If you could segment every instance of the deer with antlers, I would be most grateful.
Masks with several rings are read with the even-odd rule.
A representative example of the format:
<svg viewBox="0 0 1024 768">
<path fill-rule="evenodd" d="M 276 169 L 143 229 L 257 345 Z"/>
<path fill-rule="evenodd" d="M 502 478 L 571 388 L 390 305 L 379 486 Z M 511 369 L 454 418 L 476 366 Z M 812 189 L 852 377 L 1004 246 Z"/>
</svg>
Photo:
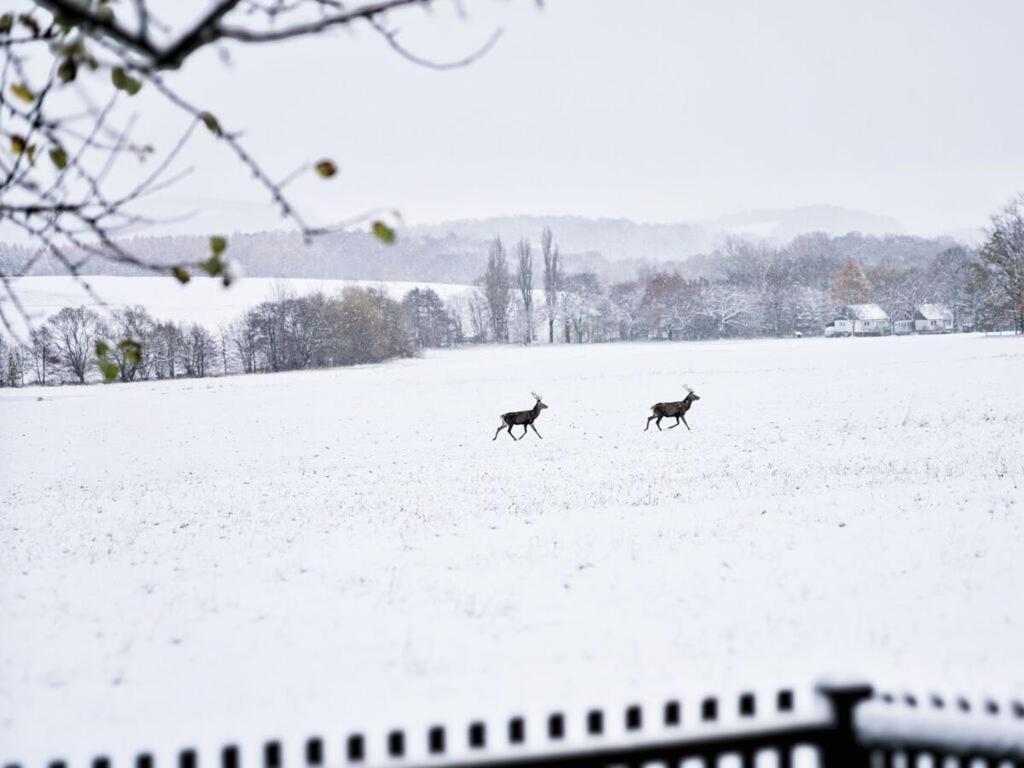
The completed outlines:
<svg viewBox="0 0 1024 768">
<path fill-rule="evenodd" d="M 498 428 L 493 439 L 496 440 L 501 431 L 506 429 L 513 440 L 517 440 L 511 429 L 516 425 L 524 426 L 522 438 L 526 436 L 528 428 L 533 430 L 538 437 L 543 439 L 534 426 L 534 422 L 542 410 L 548 407 L 542 400 L 541 396 L 535 393 L 531 393 L 535 400 L 535 404 L 531 410 L 510 412 L 501 415 L 501 424 Z"/>
<path fill-rule="evenodd" d="M 651 407 L 652 414 L 648 419 L 644 431 L 648 431 L 651 421 L 656 419 L 656 426 L 661 430 L 660 423 L 663 418 L 670 417 L 675 417 L 676 421 L 669 429 L 679 426 L 680 421 L 690 430 L 689 426 L 685 419 L 685 415 L 690 408 L 693 402 L 701 398 L 692 389 L 685 385 L 688 395 L 681 401 L 657 403 Z"/>
</svg>

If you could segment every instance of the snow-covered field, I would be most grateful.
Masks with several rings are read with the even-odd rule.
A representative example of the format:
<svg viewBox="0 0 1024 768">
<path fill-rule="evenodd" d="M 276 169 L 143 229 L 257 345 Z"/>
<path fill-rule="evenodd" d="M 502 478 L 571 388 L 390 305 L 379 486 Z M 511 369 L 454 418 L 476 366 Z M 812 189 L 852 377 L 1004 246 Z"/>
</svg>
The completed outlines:
<svg viewBox="0 0 1024 768">
<path fill-rule="evenodd" d="M 945 337 L 493 348 L 431 353 L 423 359 L 352 369 L 118 386 L 0 391 L 0 757 L 36 766 L 58 754 L 79 760 L 101 752 L 114 753 L 324 733 L 335 747 L 352 730 L 597 704 L 615 704 L 773 684 L 803 685 L 824 675 L 864 676 L 888 688 L 1024 694 L 1024 556 L 1024 340 L 1010 337 Z M 544 439 L 491 441 L 501 411 L 531 406 L 530 389 L 542 393 L 550 407 L 536 423 Z M 682 397 L 685 382 L 702 395 L 688 418 L 694 431 L 642 432 L 651 402 Z"/>
<path fill-rule="evenodd" d="M 143 305 L 159 320 L 198 322 L 210 328 L 238 319 L 246 309 L 283 291 L 297 296 L 320 290 L 331 296 L 347 287 L 381 288 L 398 301 L 412 288 L 431 288 L 444 299 L 467 294 L 469 286 L 443 283 L 420 283 L 396 281 L 333 280 L 290 278 L 244 278 L 225 290 L 219 279 L 194 276 L 186 287 L 167 277 L 129 277 L 91 276 L 84 279 L 97 295 L 112 308 L 134 305 Z M 96 306 L 96 300 L 82 284 L 69 276 L 24 277 L 12 282 L 12 288 L 34 324 L 40 323 L 63 307 Z M 14 324 L 19 333 L 24 333 L 24 324 L 11 297 L 0 288 L 0 308 Z"/>
</svg>

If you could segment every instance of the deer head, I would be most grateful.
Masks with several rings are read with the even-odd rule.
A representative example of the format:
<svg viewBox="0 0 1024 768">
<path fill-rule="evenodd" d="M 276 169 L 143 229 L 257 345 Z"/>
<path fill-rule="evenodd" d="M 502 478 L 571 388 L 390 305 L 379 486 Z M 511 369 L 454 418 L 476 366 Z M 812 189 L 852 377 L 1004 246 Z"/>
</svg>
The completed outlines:
<svg viewBox="0 0 1024 768">
<path fill-rule="evenodd" d="M 687 390 L 688 394 L 688 398 L 694 401 L 701 399 L 700 396 L 695 393 L 689 386 L 684 384 L 683 386 Z"/>
<path fill-rule="evenodd" d="M 531 395 L 535 398 L 536 402 L 535 407 L 541 409 L 546 409 L 548 406 L 542 402 L 542 397 L 535 392 L 531 392 Z"/>
</svg>

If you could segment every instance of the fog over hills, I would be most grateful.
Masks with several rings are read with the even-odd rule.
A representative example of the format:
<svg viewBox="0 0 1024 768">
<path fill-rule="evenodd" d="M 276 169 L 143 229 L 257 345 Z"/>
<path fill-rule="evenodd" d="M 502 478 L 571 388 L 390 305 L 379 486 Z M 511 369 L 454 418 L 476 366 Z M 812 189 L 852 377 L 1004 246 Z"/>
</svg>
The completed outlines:
<svg viewBox="0 0 1024 768">
<path fill-rule="evenodd" d="M 852 232 L 879 236 L 905 233 L 902 224 L 893 218 L 835 206 L 818 205 L 786 209 L 766 209 L 745 212 L 722 217 L 711 223 L 724 231 L 735 234 L 745 232 L 762 236 L 778 242 L 785 242 L 801 234 L 812 232 L 823 232 L 830 235 L 840 236 Z"/>
<path fill-rule="evenodd" d="M 634 278 L 641 267 L 650 266 L 675 270 L 688 277 L 704 276 L 718 260 L 711 255 L 731 238 L 746 238 L 779 247 L 803 233 L 821 233 L 831 249 L 871 264 L 885 257 L 928 258 L 953 242 L 951 238 L 920 238 L 902 234 L 899 222 L 882 216 L 832 206 L 812 206 L 803 208 L 750 211 L 697 223 L 638 223 L 626 219 L 523 215 L 416 225 L 402 229 L 395 244 L 386 246 L 364 231 L 337 232 L 305 245 L 297 234 L 283 231 L 228 234 L 228 254 L 242 265 L 246 274 L 256 277 L 275 277 L 471 283 L 483 273 L 490 240 L 501 236 L 511 254 L 520 237 L 531 240 L 539 262 L 539 237 L 545 226 L 552 229 L 567 271 L 593 270 L 607 283 Z M 197 262 L 208 254 L 208 237 L 198 235 L 139 237 L 122 241 L 128 251 L 151 263 Z M 93 258 L 84 263 L 83 274 L 108 275 L 153 274 L 134 267 Z M 10 273 L 17 273 L 33 256 L 26 248 L 0 244 L 0 261 Z M 64 274 L 57 260 L 42 256 L 28 272 L 34 275 Z"/>
<path fill-rule="evenodd" d="M 536 240 L 543 228 L 550 226 L 564 250 L 573 253 L 595 252 L 612 261 L 624 259 L 677 260 L 693 255 L 712 251 L 730 236 L 755 236 L 781 244 L 800 234 L 818 231 L 837 236 L 853 232 L 869 235 L 903 234 L 903 226 L 896 219 L 851 209 L 823 205 L 784 209 L 769 209 L 736 213 L 708 221 L 676 223 L 640 223 L 620 218 L 587 218 L 576 216 L 540 216 L 528 215 L 458 220 L 412 227 L 410 232 L 435 237 L 455 236 L 460 239 L 481 241 L 499 237 L 512 242 L 525 238 Z"/>
</svg>

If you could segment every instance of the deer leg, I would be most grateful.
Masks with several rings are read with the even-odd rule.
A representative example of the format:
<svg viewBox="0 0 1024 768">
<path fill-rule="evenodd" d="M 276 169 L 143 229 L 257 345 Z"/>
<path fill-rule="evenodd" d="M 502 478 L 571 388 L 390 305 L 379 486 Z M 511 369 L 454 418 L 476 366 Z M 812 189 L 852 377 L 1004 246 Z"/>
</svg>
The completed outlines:
<svg viewBox="0 0 1024 768">
<path fill-rule="evenodd" d="M 507 428 L 508 433 L 513 440 L 517 440 L 517 439 L 513 433 L 512 428 L 513 424 L 509 424 Z"/>
<path fill-rule="evenodd" d="M 657 417 L 653 415 L 647 419 L 646 425 L 644 431 L 648 431 L 649 427 L 651 421 Z"/>
<path fill-rule="evenodd" d="M 498 428 L 493 439 L 494 440 L 496 440 L 501 431 L 505 429 L 507 427 L 506 426 L 503 422 Z"/>
<path fill-rule="evenodd" d="M 658 416 L 656 422 L 655 421 L 657 428 L 658 426 L 659 431 L 662 431 L 660 425 L 661 419 L 662 421 L 663 416 Z"/>
<path fill-rule="evenodd" d="M 685 415 L 683 415 L 682 418 L 682 420 L 688 431 L 692 431 L 689 426 L 687 422 L 686 423 Z"/>
<path fill-rule="evenodd" d="M 523 433 L 520 437 L 520 439 L 524 438 L 527 435 L 528 431 L 528 426 L 525 424 L 523 424 Z"/>
<path fill-rule="evenodd" d="M 670 429 L 677 427 L 680 423 L 680 417 L 676 416 L 676 423 L 667 428 Z"/>
<path fill-rule="evenodd" d="M 529 426 L 535 433 L 538 437 L 539 438 L 543 439 L 542 437 L 536 429 L 532 422 Z"/>
</svg>

